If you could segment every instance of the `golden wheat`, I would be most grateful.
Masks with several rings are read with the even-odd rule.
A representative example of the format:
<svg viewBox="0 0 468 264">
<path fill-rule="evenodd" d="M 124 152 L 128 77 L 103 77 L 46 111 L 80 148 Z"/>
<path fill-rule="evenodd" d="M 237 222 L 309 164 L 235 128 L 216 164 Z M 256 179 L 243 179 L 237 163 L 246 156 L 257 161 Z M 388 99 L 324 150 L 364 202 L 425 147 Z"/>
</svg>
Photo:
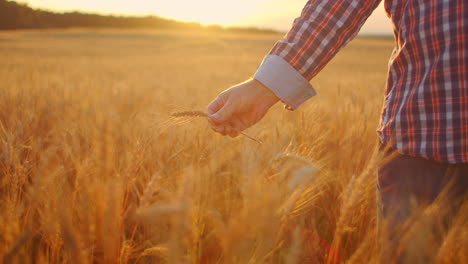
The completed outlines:
<svg viewBox="0 0 468 264">
<path fill-rule="evenodd" d="M 208 117 L 208 116 L 205 112 L 201 111 L 200 111 L 194 110 L 196 111 L 188 111 L 176 112 L 171 114 L 172 117 Z"/>
<path fill-rule="evenodd" d="M 208 114 L 202 111 L 195 110 L 193 111 L 184 111 L 172 113 L 171 116 L 176 118 L 189 117 L 208 117 Z M 262 141 L 247 134 L 243 132 L 240 132 L 240 134 L 251 140 L 252 140 L 260 144 L 262 144 Z"/>
<path fill-rule="evenodd" d="M 280 35 L 235 35 L 112 30 L 71 30 L 61 31 L 0 32 L 0 259 L 5 263 L 276 263 L 376 263 L 381 255 L 390 263 L 394 254 L 386 236 L 376 234 L 377 219 L 375 167 L 376 127 L 379 117 L 380 107 L 387 62 L 394 42 L 380 39 L 357 39 L 342 51 L 313 81 L 320 94 L 293 112 L 285 111 L 278 105 L 258 124 L 248 130 L 264 140 L 262 145 L 240 140 L 227 140 L 215 135 L 204 122 L 192 122 L 192 118 L 206 118 L 204 111 L 187 111 L 165 114 L 171 105 L 185 105 L 189 109 L 200 109 L 224 89 L 249 77 Z M 401 235 L 405 242 L 398 246 L 408 252 L 413 262 L 468 263 L 466 227 L 468 212 L 468 202 L 452 217 L 444 217 L 444 223 L 453 223 L 450 229 L 439 221 L 450 207 L 442 198 L 435 205 L 416 215 Z M 184 126 L 173 126 L 172 121 L 186 121 Z"/>
</svg>

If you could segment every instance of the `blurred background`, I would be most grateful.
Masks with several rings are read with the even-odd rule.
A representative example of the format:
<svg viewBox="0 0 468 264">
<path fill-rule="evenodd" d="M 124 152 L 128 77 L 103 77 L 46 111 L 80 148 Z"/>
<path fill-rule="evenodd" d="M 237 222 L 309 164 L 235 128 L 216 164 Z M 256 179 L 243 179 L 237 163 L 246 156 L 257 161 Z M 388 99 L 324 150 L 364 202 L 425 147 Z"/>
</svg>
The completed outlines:
<svg viewBox="0 0 468 264">
<path fill-rule="evenodd" d="M 157 28 L 195 28 L 200 25 L 219 25 L 225 27 L 242 27 L 268 29 L 284 32 L 289 29 L 294 18 L 299 16 L 306 1 L 302 0 L 241 0 L 237 1 L 203 0 L 198 1 L 182 0 L 167 1 L 161 0 L 152 1 L 142 0 L 129 1 L 125 0 L 117 0 L 113 1 L 107 0 L 98 1 L 88 0 L 38 0 L 12 1 L 0 0 L 0 29 L 37 28 L 90 27 L 134 27 Z M 367 22 L 360 33 L 366 35 L 388 35 L 392 34 L 390 23 L 384 12 L 383 4 L 381 4 Z M 173 20 L 184 21 L 184 25 L 176 24 Z"/>
</svg>

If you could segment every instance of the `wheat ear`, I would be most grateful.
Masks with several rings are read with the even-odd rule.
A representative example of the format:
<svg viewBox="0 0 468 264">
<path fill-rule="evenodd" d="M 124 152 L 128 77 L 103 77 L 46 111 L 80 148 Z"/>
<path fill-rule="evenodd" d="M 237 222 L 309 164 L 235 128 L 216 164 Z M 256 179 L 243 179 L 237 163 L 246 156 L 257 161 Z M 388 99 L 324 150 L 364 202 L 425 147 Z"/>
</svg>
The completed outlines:
<svg viewBox="0 0 468 264">
<path fill-rule="evenodd" d="M 176 118 L 185 117 L 209 117 L 207 116 L 209 115 L 202 111 L 195 110 L 193 111 L 184 111 L 172 113 L 171 116 Z M 262 140 L 261 142 L 260 140 L 255 138 L 248 135 L 243 132 L 240 133 L 240 134 L 260 144 L 262 144 Z"/>
<path fill-rule="evenodd" d="M 201 111 L 183 111 L 179 112 L 176 112 L 171 114 L 172 117 L 208 117 L 208 116 L 205 112 Z"/>
</svg>

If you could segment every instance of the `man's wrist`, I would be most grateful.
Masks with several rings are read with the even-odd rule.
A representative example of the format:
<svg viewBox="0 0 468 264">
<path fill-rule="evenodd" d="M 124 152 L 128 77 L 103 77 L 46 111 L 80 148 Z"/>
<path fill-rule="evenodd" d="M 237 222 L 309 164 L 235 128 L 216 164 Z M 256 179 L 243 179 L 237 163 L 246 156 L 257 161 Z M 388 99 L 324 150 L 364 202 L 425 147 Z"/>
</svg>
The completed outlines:
<svg viewBox="0 0 468 264">
<path fill-rule="evenodd" d="M 275 104 L 280 100 L 269 88 L 259 81 L 255 79 L 251 79 L 250 82 L 261 91 L 262 96 L 264 96 L 269 106 L 273 106 Z"/>
<path fill-rule="evenodd" d="M 315 90 L 309 82 L 304 76 L 281 57 L 276 55 L 267 55 L 254 76 L 254 79 L 260 82 L 270 89 L 287 107 L 285 109 L 292 110 L 296 109 L 308 99 L 316 94 Z"/>
</svg>

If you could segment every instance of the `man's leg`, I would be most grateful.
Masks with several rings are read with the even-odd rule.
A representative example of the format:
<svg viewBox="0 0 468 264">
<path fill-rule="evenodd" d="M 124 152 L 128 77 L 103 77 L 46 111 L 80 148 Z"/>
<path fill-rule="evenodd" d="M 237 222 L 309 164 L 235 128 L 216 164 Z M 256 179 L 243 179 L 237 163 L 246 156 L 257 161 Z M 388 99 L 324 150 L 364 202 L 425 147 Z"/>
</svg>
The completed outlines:
<svg viewBox="0 0 468 264">
<path fill-rule="evenodd" d="M 463 195 L 465 194 L 468 187 L 468 165 L 450 165 L 419 158 L 412 157 L 395 153 L 392 149 L 381 150 L 385 153 L 378 171 L 378 179 L 383 210 L 383 223 L 386 229 L 389 241 L 390 247 L 400 246 L 398 239 L 404 230 L 402 228 L 404 223 L 414 213 L 422 210 L 432 203 L 442 191 L 445 187 L 446 195 L 447 205 L 453 206 L 452 210 L 458 210 L 454 208 L 459 206 Z M 400 257 L 395 261 L 399 263 L 404 263 L 404 257 Z M 391 254 L 397 254 L 396 251 Z"/>
</svg>

